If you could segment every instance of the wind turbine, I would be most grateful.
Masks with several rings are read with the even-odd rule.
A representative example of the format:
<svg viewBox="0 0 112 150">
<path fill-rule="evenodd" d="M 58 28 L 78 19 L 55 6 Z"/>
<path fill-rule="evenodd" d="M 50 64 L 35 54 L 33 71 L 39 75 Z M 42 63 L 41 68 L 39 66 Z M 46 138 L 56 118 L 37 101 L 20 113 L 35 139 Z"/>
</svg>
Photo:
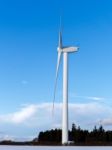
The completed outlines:
<svg viewBox="0 0 112 150">
<path fill-rule="evenodd" d="M 69 138 L 68 140 L 68 54 L 71 53 L 78 51 L 78 47 L 74 46 L 76 47 L 72 46 L 68 46 L 64 47 L 62 43 L 62 32 L 60 29 L 59 36 L 59 44 L 57 49 L 58 53 L 57 66 L 56 71 L 56 75 L 55 86 L 54 93 L 53 108 L 54 110 L 54 102 L 55 98 L 56 90 L 57 83 L 58 73 L 61 57 L 62 53 L 63 55 L 63 99 L 62 110 L 63 108 L 62 113 L 62 143 L 63 145 L 68 144 L 69 140 L 68 142 Z"/>
</svg>

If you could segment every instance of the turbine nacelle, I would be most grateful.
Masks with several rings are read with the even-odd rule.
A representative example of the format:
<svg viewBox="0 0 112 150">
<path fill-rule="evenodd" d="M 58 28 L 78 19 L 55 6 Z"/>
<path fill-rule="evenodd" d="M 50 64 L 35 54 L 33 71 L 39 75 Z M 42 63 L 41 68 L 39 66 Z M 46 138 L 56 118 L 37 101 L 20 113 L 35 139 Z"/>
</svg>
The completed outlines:
<svg viewBox="0 0 112 150">
<path fill-rule="evenodd" d="M 63 48 L 59 47 L 58 46 L 57 51 L 60 52 L 65 52 L 69 53 L 76 52 L 78 51 L 79 47 L 75 47 L 69 46 L 67 47 L 61 47 Z"/>
</svg>

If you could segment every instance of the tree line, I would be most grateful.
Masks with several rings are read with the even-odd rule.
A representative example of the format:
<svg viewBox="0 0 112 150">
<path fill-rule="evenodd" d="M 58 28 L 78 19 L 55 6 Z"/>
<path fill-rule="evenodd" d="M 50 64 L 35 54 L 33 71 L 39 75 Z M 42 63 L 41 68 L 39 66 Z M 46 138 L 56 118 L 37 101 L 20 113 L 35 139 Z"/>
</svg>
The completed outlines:
<svg viewBox="0 0 112 150">
<path fill-rule="evenodd" d="M 73 141 L 70 143 L 77 145 L 85 144 L 86 145 L 112 145 L 112 131 L 105 131 L 102 125 L 101 124 L 98 128 L 95 126 L 92 131 L 84 130 L 79 127 L 81 126 L 76 127 L 75 123 L 74 125 L 73 123 L 72 126 L 71 130 L 69 130 L 69 141 Z M 60 129 L 51 129 L 53 130 L 49 130 L 42 132 L 39 133 L 38 138 L 34 139 L 34 141 L 36 141 L 41 144 L 61 144 L 62 134 L 62 130 Z"/>
</svg>

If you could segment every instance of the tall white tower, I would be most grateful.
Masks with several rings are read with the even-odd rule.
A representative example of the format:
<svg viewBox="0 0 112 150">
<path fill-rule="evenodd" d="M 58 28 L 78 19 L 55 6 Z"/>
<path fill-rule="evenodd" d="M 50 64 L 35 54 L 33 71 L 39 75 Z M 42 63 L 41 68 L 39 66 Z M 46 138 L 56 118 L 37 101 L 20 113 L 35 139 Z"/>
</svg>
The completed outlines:
<svg viewBox="0 0 112 150">
<path fill-rule="evenodd" d="M 62 144 L 64 144 L 68 143 L 68 54 L 69 53 L 65 52 L 63 54 L 63 110 L 62 111 L 63 113 L 62 116 L 63 114 L 62 119 Z"/>
<path fill-rule="evenodd" d="M 55 100 L 55 95 L 57 82 L 58 72 L 60 63 L 61 55 L 62 53 L 63 55 L 63 103 L 62 108 L 63 110 L 62 113 L 63 111 L 62 116 L 62 143 L 63 145 L 68 144 L 68 139 L 69 141 L 68 136 L 68 57 L 69 53 L 72 53 L 77 51 L 78 49 L 78 47 L 66 46 L 65 48 L 62 44 L 62 34 L 60 30 L 59 35 L 59 44 L 57 49 L 58 51 L 58 58 L 57 63 L 56 76 L 55 87 L 54 94 L 54 98 Z M 54 104 L 53 102 L 53 106 L 54 108 Z"/>
</svg>

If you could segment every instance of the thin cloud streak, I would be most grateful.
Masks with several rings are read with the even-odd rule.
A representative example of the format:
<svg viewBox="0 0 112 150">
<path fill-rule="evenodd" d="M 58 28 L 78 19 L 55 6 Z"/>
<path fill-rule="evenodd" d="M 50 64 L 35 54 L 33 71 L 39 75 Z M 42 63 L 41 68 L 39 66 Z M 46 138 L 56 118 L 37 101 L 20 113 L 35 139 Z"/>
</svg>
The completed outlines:
<svg viewBox="0 0 112 150">
<path fill-rule="evenodd" d="M 106 99 L 104 97 L 92 96 L 82 96 L 76 95 L 71 93 L 70 96 L 72 98 L 79 98 L 87 100 L 97 101 L 101 102 L 99 101 L 102 101 Z"/>
</svg>

